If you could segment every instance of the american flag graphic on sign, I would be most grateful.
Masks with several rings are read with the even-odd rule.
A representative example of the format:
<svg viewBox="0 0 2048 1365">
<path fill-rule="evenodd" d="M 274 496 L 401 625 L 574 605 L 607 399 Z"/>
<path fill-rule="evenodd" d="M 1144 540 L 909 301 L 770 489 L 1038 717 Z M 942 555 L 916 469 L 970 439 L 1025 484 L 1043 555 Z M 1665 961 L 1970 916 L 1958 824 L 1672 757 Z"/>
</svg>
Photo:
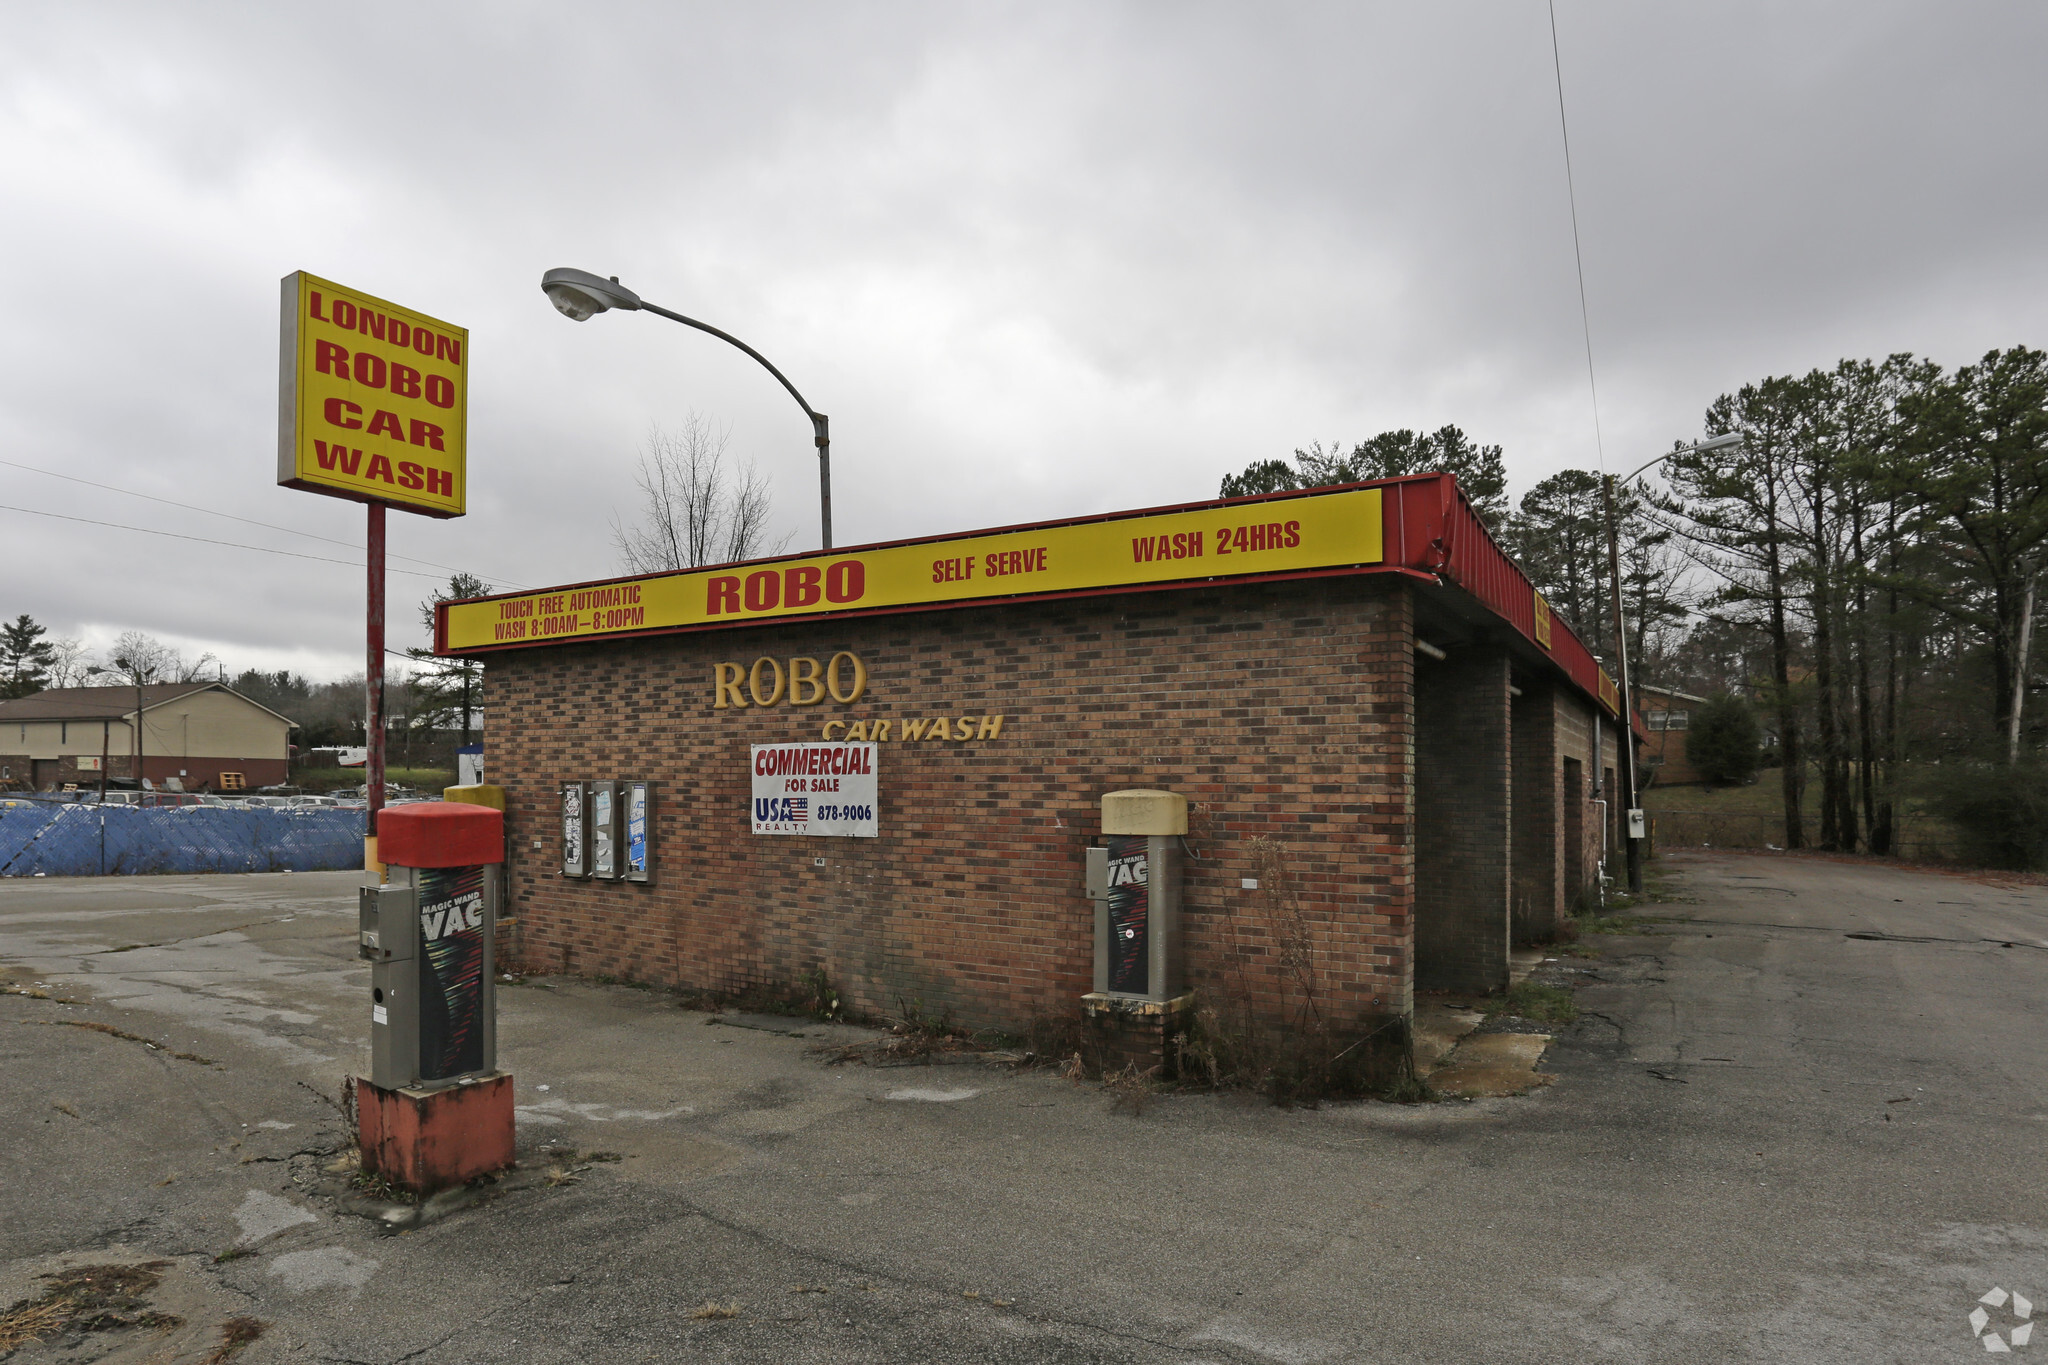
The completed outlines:
<svg viewBox="0 0 2048 1365">
<path fill-rule="evenodd" d="M 797 822 L 805 822 L 809 820 L 808 797 L 794 797 L 789 800 L 790 814 L 790 820 Z"/>
</svg>

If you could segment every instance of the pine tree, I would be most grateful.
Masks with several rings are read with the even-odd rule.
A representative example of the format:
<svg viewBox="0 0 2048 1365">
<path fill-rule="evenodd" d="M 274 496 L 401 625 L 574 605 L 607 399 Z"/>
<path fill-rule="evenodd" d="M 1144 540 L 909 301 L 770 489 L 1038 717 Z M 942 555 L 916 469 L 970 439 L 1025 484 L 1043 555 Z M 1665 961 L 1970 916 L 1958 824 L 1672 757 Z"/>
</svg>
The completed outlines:
<svg viewBox="0 0 2048 1365">
<path fill-rule="evenodd" d="M 1744 699 L 1724 694 L 1711 698 L 1693 713 L 1686 741 L 1686 756 L 1692 767 L 1709 782 L 1731 785 L 1747 782 L 1757 769 L 1761 758 L 1762 730 L 1752 706 Z"/>
<path fill-rule="evenodd" d="M 0 696 L 9 699 L 24 697 L 43 690 L 49 683 L 49 670 L 58 655 L 55 647 L 43 638 L 48 630 L 24 612 L 13 623 L 0 625 Z"/>
<path fill-rule="evenodd" d="M 1497 534 L 1503 532 L 1510 512 L 1502 447 L 1476 445 L 1457 425 L 1447 425 L 1429 434 L 1406 429 L 1383 432 L 1345 452 L 1336 444 L 1326 450 L 1320 442 L 1294 450 L 1294 469 L 1278 459 L 1255 461 L 1240 474 L 1224 476 L 1220 497 L 1232 497 L 1297 488 L 1322 487 L 1430 472 L 1451 473 L 1483 521 Z"/>
<path fill-rule="evenodd" d="M 410 680 L 413 700 L 411 723 L 416 727 L 434 727 L 451 720 L 459 722 L 462 745 L 472 743 L 472 719 L 482 706 L 482 664 L 470 659 L 436 657 L 431 649 L 415 647 L 406 652 L 420 667 Z M 421 603 L 421 617 L 431 635 L 436 608 L 438 602 L 484 596 L 492 591 L 492 586 L 472 574 L 456 573 L 445 590 L 437 589 L 431 598 Z"/>
</svg>

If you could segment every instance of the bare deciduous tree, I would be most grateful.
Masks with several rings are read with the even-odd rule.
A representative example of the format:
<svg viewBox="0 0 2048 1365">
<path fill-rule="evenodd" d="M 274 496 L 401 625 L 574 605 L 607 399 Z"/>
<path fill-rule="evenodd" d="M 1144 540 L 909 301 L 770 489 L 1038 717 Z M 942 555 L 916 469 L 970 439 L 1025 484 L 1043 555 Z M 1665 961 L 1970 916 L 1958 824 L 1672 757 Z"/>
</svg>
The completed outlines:
<svg viewBox="0 0 2048 1365">
<path fill-rule="evenodd" d="M 92 682 L 87 670 L 97 664 L 97 659 L 80 640 L 73 638 L 52 640 L 53 658 L 50 668 L 50 686 L 56 688 L 84 686 Z"/>
<path fill-rule="evenodd" d="M 110 682 L 132 686 L 171 682 L 191 682 L 220 667 L 218 659 L 210 652 L 188 663 L 180 650 L 143 632 L 131 630 L 120 634 L 110 652 L 111 669 L 99 676 Z"/>
<path fill-rule="evenodd" d="M 727 460 L 728 433 L 694 410 L 674 434 L 653 426 L 640 457 L 636 480 L 643 496 L 640 518 L 631 526 L 614 516 L 614 543 L 628 572 L 651 573 L 755 558 L 781 551 L 790 537 L 769 542 L 768 524 L 773 507 L 769 481 L 748 462 L 734 467 Z"/>
</svg>

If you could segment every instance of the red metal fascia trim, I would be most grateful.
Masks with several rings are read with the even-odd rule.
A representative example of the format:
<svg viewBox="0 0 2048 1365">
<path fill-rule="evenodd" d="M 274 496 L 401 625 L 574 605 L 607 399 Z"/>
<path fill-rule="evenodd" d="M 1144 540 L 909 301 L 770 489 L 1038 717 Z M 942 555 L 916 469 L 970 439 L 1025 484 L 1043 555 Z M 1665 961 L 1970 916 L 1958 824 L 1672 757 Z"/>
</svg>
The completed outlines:
<svg viewBox="0 0 2048 1365">
<path fill-rule="evenodd" d="M 597 636 L 561 638 L 557 640 L 475 648 L 448 656 L 463 657 L 605 643 L 621 640 L 812 623 L 952 610 L 968 610 L 1009 605 L 1262 583 L 1387 574 L 1403 576 L 1436 585 L 1435 576 L 1403 566 L 1382 564 L 1281 572 L 1239 577 L 1215 577 L 1089 589 L 881 607 L 850 611 L 808 614 L 615 632 Z"/>
<path fill-rule="evenodd" d="M 1515 629 L 1606 714 L 1619 716 L 1600 699 L 1599 669 L 1590 651 L 1571 628 L 1553 616 L 1551 645 L 1546 648 L 1534 638 L 1534 585 L 1487 529 L 1452 476 L 1430 473 L 1395 482 L 1410 486 L 1434 479 L 1437 485 L 1433 501 L 1418 507 L 1421 525 L 1411 525 L 1407 517 L 1409 496 L 1430 496 L 1418 487 L 1389 488 L 1388 497 L 1396 504 L 1385 511 L 1395 543 L 1387 558 L 1413 564 L 1434 565 L 1441 556 L 1441 581 L 1458 588 L 1489 613 Z"/>
</svg>

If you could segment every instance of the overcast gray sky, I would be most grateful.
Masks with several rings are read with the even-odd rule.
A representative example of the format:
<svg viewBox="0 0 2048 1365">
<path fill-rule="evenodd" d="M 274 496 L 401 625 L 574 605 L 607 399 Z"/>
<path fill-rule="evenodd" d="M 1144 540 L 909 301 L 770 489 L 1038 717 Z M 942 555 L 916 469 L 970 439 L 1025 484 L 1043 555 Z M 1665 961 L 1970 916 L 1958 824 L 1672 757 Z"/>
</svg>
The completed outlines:
<svg viewBox="0 0 2048 1365">
<path fill-rule="evenodd" d="M 631 511 L 633 457 L 650 424 L 707 414 L 770 476 L 792 549 L 816 543 L 816 464 L 803 415 L 754 363 L 712 339 L 643 313 L 570 324 L 537 289 L 548 266 L 590 268 L 749 339 L 833 419 L 836 538 L 845 544 L 1210 497 L 1223 473 L 1308 443 L 1453 422 L 1505 451 L 1516 494 L 1558 468 L 1596 464 L 1546 8 L 1534 0 L 1482 4 L 0 5 L 0 242 L 8 267 L 0 353 L 0 504 L 347 560 L 336 565 L 0 511 L 0 606 L 102 647 L 131 627 L 227 662 L 333 677 L 362 667 L 363 574 L 353 550 L 20 470 L 50 470 L 360 545 L 362 507 L 274 486 L 279 277 L 302 268 L 472 329 L 470 515 L 452 523 L 393 513 L 392 551 L 529 587 L 618 573 L 608 519 Z M 1607 463 L 1630 466 L 1689 433 L 1716 394 L 1759 377 L 1907 349 L 1956 366 L 1995 346 L 2048 344 L 2047 9 L 2034 4 L 1642 5 L 1559 0 L 1558 20 Z M 414 642 L 412 606 L 446 573 L 393 559 L 394 647 Z"/>
</svg>

